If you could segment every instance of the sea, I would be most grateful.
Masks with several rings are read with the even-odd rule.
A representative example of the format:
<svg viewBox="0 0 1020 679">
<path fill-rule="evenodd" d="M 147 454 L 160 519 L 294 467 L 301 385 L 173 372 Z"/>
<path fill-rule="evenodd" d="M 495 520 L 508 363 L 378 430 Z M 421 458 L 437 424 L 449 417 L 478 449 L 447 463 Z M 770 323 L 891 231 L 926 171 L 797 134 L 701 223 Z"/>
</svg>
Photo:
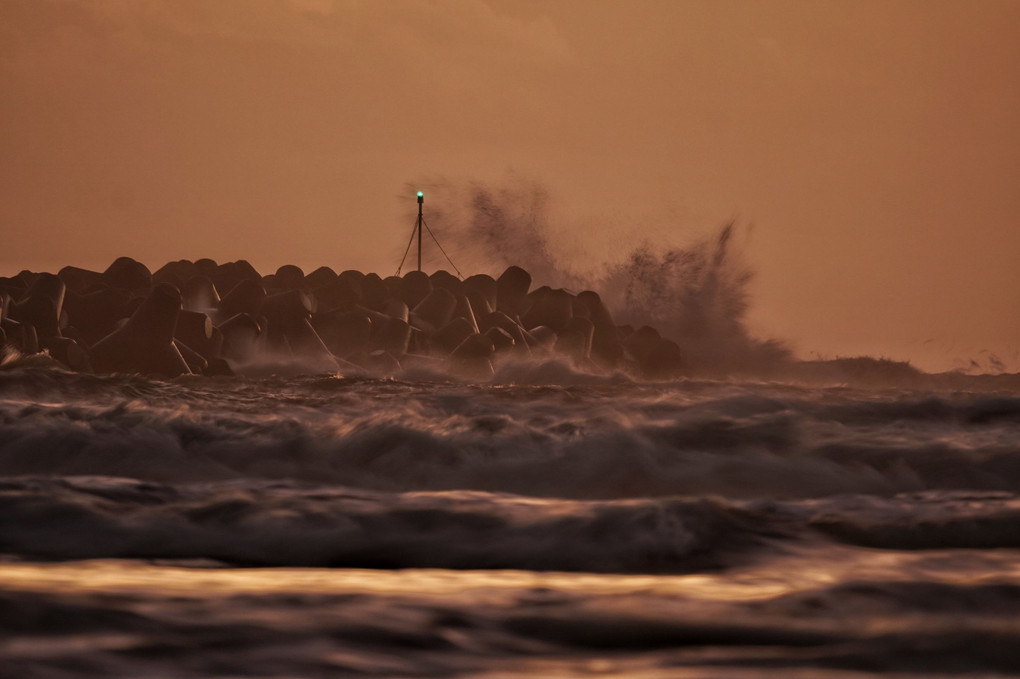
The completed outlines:
<svg viewBox="0 0 1020 679">
<path fill-rule="evenodd" d="M 822 677 L 992 677 L 1020 675 L 1020 376 L 934 376 L 920 384 L 735 379 L 640 380 L 623 374 L 589 375 L 552 360 L 502 366 L 491 381 L 473 384 L 426 372 L 383 378 L 271 366 L 234 377 L 186 376 L 172 380 L 70 373 L 39 356 L 8 358 L 0 368 L 0 676 L 5 678 L 144 677 Z"/>
</svg>

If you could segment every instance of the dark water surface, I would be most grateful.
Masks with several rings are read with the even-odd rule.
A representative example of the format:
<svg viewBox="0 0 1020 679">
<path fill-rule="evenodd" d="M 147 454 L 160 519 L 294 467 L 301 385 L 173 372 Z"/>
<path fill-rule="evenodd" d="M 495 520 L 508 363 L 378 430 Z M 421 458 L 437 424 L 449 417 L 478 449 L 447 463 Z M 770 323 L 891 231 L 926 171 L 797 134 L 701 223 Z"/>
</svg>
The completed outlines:
<svg viewBox="0 0 1020 679">
<path fill-rule="evenodd" d="M 1020 390 L 1011 380 L 933 380 L 925 390 L 690 380 L 656 383 L 579 375 L 554 362 L 505 370 L 493 384 L 471 385 L 422 374 L 399 380 L 321 376 L 155 380 L 70 374 L 27 361 L 0 368 L 0 677 L 398 676 L 847 677 L 1013 676 L 1020 671 Z"/>
</svg>

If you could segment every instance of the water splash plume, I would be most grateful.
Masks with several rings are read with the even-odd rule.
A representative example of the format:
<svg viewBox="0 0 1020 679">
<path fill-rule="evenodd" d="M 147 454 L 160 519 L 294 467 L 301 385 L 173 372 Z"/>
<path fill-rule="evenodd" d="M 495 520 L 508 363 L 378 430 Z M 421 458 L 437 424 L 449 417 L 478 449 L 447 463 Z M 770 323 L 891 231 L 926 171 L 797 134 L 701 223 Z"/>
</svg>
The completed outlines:
<svg viewBox="0 0 1020 679">
<path fill-rule="evenodd" d="M 734 242 L 739 225 L 730 221 L 708 236 L 682 247 L 657 246 L 645 241 L 620 259 L 592 266 L 592 262 L 579 262 L 574 248 L 555 248 L 551 194 L 542 183 L 515 176 L 503 183 L 433 181 L 423 183 L 440 198 L 439 207 L 431 206 L 436 221 L 451 242 L 456 242 L 458 255 L 476 269 L 496 274 L 513 263 L 531 272 L 536 283 L 575 290 L 590 289 L 600 292 L 618 324 L 653 327 L 681 346 L 694 373 L 746 372 L 776 369 L 791 360 L 790 350 L 777 340 L 754 338 L 746 324 L 753 273 Z"/>
</svg>

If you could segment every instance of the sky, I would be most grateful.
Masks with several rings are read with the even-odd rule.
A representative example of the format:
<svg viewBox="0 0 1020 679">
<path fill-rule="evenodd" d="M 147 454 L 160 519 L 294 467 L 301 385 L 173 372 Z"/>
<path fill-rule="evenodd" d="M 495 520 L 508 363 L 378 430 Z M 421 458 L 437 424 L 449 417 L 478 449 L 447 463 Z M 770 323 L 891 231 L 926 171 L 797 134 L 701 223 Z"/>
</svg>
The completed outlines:
<svg viewBox="0 0 1020 679">
<path fill-rule="evenodd" d="M 415 220 L 415 186 L 431 186 L 425 209 L 449 207 L 465 186 L 541 186 L 550 242 L 566 268 L 598 268 L 641 243 L 682 247 L 735 220 L 742 254 L 754 272 L 748 322 L 757 336 L 784 340 L 803 358 L 867 355 L 912 361 L 928 371 L 966 367 L 1020 369 L 1020 2 L 1013 0 L 628 0 L 0 0 L 0 276 L 72 265 L 102 270 L 119 255 L 133 256 L 153 269 L 180 258 L 247 259 L 266 274 L 284 263 L 393 273 Z M 443 245 L 456 258 L 457 242 Z"/>
</svg>

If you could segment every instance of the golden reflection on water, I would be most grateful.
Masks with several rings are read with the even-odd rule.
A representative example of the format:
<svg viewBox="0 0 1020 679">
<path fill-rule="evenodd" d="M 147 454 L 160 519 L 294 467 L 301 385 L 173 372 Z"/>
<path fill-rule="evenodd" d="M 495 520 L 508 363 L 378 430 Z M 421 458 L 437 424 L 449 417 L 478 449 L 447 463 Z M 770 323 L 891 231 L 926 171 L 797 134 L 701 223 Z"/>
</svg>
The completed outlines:
<svg viewBox="0 0 1020 679">
<path fill-rule="evenodd" d="M 309 568 L 225 568 L 203 563 L 167 563 L 109 559 L 51 563 L 27 562 L 0 562 L 0 588 L 52 592 L 143 592 L 152 594 L 202 596 L 286 593 L 408 595 L 498 602 L 508 591 L 547 590 L 595 595 L 649 594 L 715 601 L 751 601 L 846 582 L 871 580 L 904 581 L 925 580 L 957 584 L 1006 583 L 1020 584 L 1020 552 L 1011 549 L 988 553 L 947 550 L 905 553 L 843 548 L 787 555 L 758 566 L 724 572 L 683 575 L 629 575 L 498 570 L 459 571 L 435 569 L 382 570 Z"/>
</svg>

